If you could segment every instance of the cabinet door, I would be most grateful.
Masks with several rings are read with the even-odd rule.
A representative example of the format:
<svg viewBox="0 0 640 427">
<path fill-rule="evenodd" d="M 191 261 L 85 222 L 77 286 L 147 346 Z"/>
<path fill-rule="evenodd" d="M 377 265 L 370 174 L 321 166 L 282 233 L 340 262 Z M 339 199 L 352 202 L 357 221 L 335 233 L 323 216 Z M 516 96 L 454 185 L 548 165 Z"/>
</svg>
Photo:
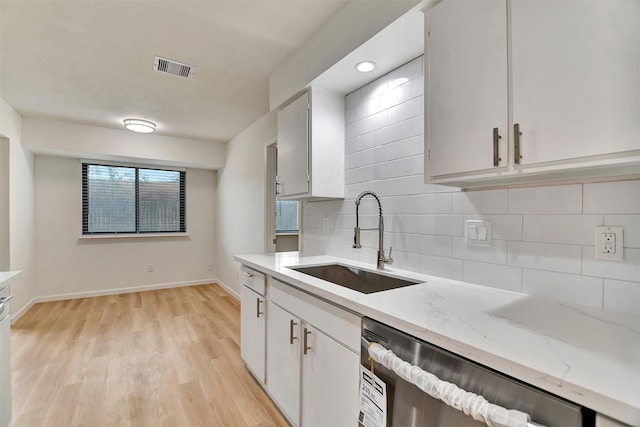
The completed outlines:
<svg viewBox="0 0 640 427">
<path fill-rule="evenodd" d="M 272 302 L 268 300 L 267 345 L 267 388 L 275 401 L 286 416 L 294 425 L 298 425 L 300 420 L 300 319 L 290 314 Z"/>
<path fill-rule="evenodd" d="M 498 133 L 501 137 L 498 141 L 499 166 L 507 166 L 508 158 L 507 38 L 506 1 L 502 0 L 475 1 L 445 1 L 432 8 L 427 15 L 425 83 L 426 90 L 425 99 L 426 132 L 428 152 L 427 174 L 432 177 L 450 174 L 485 170 L 494 168 L 493 128 L 498 128 Z"/>
<path fill-rule="evenodd" d="M 308 93 L 305 93 L 278 112 L 278 139 L 277 143 L 278 157 L 277 165 L 280 196 L 288 196 L 309 193 L 309 97 Z"/>
<path fill-rule="evenodd" d="M 359 356 L 323 333 L 309 325 L 305 325 L 303 332 L 303 341 L 306 332 L 307 351 L 303 354 L 302 395 L 302 427 L 358 426 L 358 392 L 359 370 Z"/>
<path fill-rule="evenodd" d="M 265 299 L 257 293 L 246 286 L 242 284 L 241 293 L 241 355 L 248 367 L 261 382 L 265 383 L 265 336 L 266 330 Z"/>
<path fill-rule="evenodd" d="M 608 154 L 640 149 L 640 8 L 637 1 L 603 1 L 599 0 L 512 1 L 512 29 L 513 121 L 520 125 L 522 165 Z"/>
<path fill-rule="evenodd" d="M 11 396 L 10 340 L 10 318 L 5 311 L 0 317 L 6 316 L 0 323 L 0 427 L 8 427 L 11 420 L 11 407 L 12 403 Z"/>
</svg>

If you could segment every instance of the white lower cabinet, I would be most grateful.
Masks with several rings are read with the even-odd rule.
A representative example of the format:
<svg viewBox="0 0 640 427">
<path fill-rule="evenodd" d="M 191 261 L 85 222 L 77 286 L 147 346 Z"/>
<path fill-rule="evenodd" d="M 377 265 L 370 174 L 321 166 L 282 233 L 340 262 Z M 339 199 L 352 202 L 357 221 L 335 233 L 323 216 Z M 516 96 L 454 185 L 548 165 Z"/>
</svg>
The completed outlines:
<svg viewBox="0 0 640 427">
<path fill-rule="evenodd" d="M 266 317 L 265 313 L 266 307 L 266 301 L 264 297 L 246 285 L 243 284 L 241 288 L 241 355 L 248 367 L 260 382 L 265 383 L 265 349 Z"/>
<path fill-rule="evenodd" d="M 311 427 L 342 426 L 340 427 L 357 426 L 357 408 L 358 398 L 360 318 L 355 315 L 269 277 L 267 320 L 267 389 L 271 396 L 294 426 Z"/>
<path fill-rule="evenodd" d="M 334 426 L 357 426 L 358 386 L 359 356 L 312 326 L 307 324 L 302 332 L 307 334 L 307 349 L 305 355 L 303 350 L 302 373 L 302 426 L 307 427 L 315 426 L 319 427 Z"/>
</svg>

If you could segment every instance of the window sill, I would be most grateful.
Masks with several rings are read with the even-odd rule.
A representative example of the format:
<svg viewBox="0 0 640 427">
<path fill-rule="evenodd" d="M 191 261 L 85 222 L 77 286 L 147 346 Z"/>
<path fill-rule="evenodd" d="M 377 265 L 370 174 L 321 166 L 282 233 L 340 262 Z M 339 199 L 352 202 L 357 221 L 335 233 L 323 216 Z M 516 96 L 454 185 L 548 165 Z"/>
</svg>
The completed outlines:
<svg viewBox="0 0 640 427">
<path fill-rule="evenodd" d="M 78 240 L 93 240 L 116 239 L 126 239 L 167 238 L 188 238 L 190 234 L 186 233 L 122 233 L 118 234 L 107 234 L 85 235 L 81 235 Z"/>
<path fill-rule="evenodd" d="M 276 236 L 296 236 L 300 234 L 299 232 L 276 232 Z"/>
</svg>

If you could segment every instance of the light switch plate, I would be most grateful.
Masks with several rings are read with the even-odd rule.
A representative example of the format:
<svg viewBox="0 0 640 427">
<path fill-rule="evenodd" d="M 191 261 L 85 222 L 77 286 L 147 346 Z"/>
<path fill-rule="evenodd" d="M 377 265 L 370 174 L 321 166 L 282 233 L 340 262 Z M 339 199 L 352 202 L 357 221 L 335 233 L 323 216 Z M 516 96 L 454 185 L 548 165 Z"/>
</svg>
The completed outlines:
<svg viewBox="0 0 640 427">
<path fill-rule="evenodd" d="M 596 259 L 613 260 L 622 261 L 624 258 L 623 247 L 624 249 L 623 227 L 617 226 L 597 226 L 595 235 L 596 243 Z"/>
<path fill-rule="evenodd" d="M 468 245 L 472 245 L 491 246 L 491 236 L 492 232 L 491 225 L 491 221 L 473 220 L 465 220 L 465 243 Z"/>
</svg>

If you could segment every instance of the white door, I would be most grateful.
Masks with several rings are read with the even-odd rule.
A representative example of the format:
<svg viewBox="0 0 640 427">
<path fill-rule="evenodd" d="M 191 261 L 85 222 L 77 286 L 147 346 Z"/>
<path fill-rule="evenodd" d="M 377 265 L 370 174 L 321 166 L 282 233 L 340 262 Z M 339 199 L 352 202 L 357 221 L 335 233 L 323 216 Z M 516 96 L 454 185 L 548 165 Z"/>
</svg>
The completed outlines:
<svg viewBox="0 0 640 427">
<path fill-rule="evenodd" d="M 261 382 L 265 383 L 265 368 L 266 362 L 265 358 L 266 308 L 266 302 L 264 298 L 254 291 L 243 284 L 241 290 L 241 355 L 248 367 Z"/>
<path fill-rule="evenodd" d="M 294 425 L 299 425 L 300 419 L 300 325 L 300 320 L 272 302 L 268 300 L 267 345 L 267 387 L 273 398 L 284 413 Z"/>
<path fill-rule="evenodd" d="M 307 332 L 307 351 L 303 354 L 302 395 L 302 427 L 315 427 L 338 426 L 345 427 L 358 425 L 358 399 L 359 359 L 358 355 L 311 326 L 305 324 L 303 335 Z"/>
<path fill-rule="evenodd" d="M 278 112 L 278 174 L 279 192 L 282 197 L 308 193 L 309 189 L 308 175 L 309 167 L 309 94 L 305 93 Z"/>
<path fill-rule="evenodd" d="M 559 0 L 555 1 L 512 1 L 513 122 L 520 125 L 522 164 L 532 164 L 640 149 L 640 8 L 637 1 Z"/>
<path fill-rule="evenodd" d="M 506 166 L 508 161 L 508 134 L 507 25 L 505 0 L 475 1 L 461 1 L 444 1 L 429 11 L 427 17 L 427 33 L 425 74 L 426 137 L 429 150 L 428 175 L 433 176 L 485 170 L 494 168 L 494 127 L 501 137 L 498 141 L 497 154 L 501 159 L 497 166 Z"/>
</svg>

